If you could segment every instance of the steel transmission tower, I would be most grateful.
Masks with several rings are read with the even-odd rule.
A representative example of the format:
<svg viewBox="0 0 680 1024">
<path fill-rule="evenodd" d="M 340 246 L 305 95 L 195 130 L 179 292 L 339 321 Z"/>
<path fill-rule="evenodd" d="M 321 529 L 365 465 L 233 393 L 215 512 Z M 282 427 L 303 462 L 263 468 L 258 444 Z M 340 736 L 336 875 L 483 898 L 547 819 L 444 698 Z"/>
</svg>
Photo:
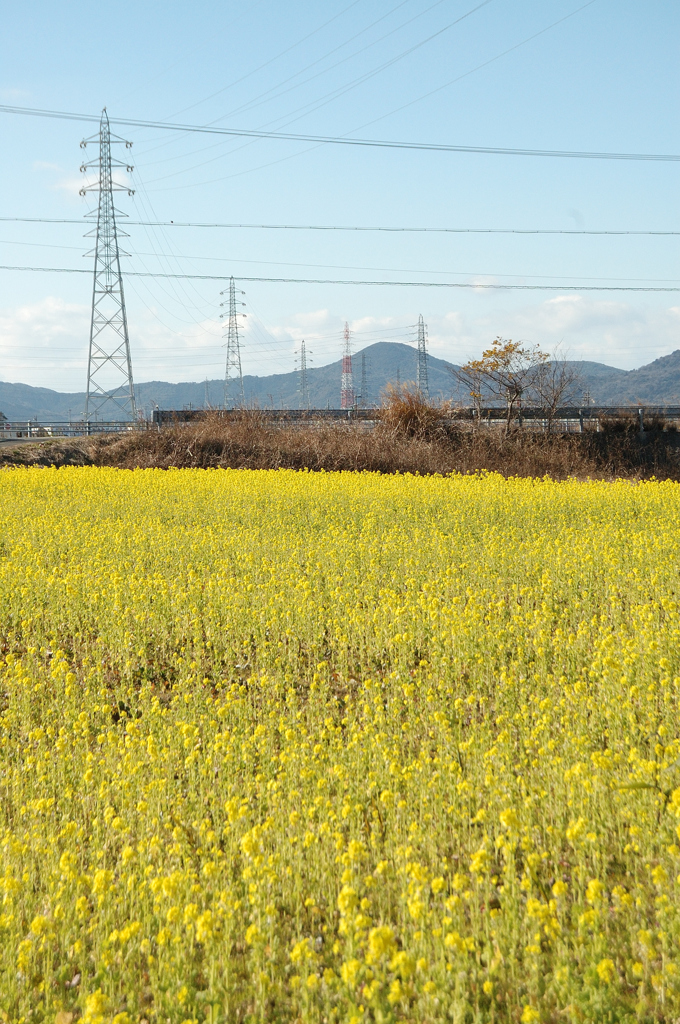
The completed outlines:
<svg viewBox="0 0 680 1024">
<path fill-rule="evenodd" d="M 309 410 L 310 406 L 310 401 L 307 370 L 307 362 L 306 343 L 302 339 L 300 350 L 299 377 L 298 388 L 300 399 L 300 408 Z"/>
<path fill-rule="evenodd" d="M 81 173 L 94 168 L 98 171 L 98 181 L 79 190 L 82 197 L 91 192 L 99 192 L 98 209 L 88 212 L 87 217 L 97 217 L 97 225 L 84 237 L 95 237 L 94 260 L 94 274 L 86 397 L 84 416 L 88 423 L 92 416 L 107 419 L 137 419 L 126 311 L 120 261 L 116 215 L 127 216 L 114 208 L 113 193 L 119 191 L 134 192 L 125 185 L 113 181 L 112 168 L 124 168 L 128 173 L 134 169 L 127 161 L 112 158 L 111 145 L 121 144 L 129 149 L 132 143 L 111 134 L 107 112 L 104 107 L 98 134 L 81 142 L 83 150 L 91 143 L 99 143 L 99 157 L 80 166 Z M 128 237 L 124 231 L 121 237 Z"/>
<path fill-rule="evenodd" d="M 231 276 L 229 288 L 229 302 L 220 304 L 224 306 L 228 304 L 229 310 L 228 314 L 221 314 L 221 319 L 228 315 L 226 350 L 226 358 L 224 396 L 224 408 L 237 407 L 243 407 L 245 403 L 240 347 L 238 317 L 247 315 L 237 312 L 237 305 L 246 305 L 236 301 L 235 279 Z M 245 296 L 245 292 L 239 290 L 238 294 Z"/>
<path fill-rule="evenodd" d="M 354 395 L 350 329 L 346 321 L 344 331 L 344 339 L 342 363 L 341 386 L 341 409 L 351 409 L 354 405 Z"/>
<path fill-rule="evenodd" d="M 418 320 L 417 349 L 417 365 L 416 386 L 418 391 L 427 399 L 430 397 L 428 373 L 427 338 L 427 330 L 421 313 Z"/>
</svg>

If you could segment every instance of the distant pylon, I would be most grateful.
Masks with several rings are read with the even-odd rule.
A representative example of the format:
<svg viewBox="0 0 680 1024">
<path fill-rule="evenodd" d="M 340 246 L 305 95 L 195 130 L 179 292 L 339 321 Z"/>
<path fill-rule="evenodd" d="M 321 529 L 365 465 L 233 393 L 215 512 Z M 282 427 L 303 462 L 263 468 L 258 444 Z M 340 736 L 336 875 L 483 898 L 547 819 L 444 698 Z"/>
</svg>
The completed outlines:
<svg viewBox="0 0 680 1024">
<path fill-rule="evenodd" d="M 134 190 L 112 180 L 112 168 L 123 168 L 130 173 L 134 168 L 124 160 L 112 159 L 110 145 L 119 143 L 130 149 L 132 143 L 111 134 L 107 112 L 103 109 L 98 134 L 81 142 L 82 149 L 94 141 L 100 145 L 98 158 L 81 165 L 81 173 L 96 167 L 99 180 L 80 189 L 83 196 L 90 192 L 99 192 L 98 209 L 88 212 L 87 217 L 97 216 L 97 225 L 84 237 L 95 237 L 94 260 L 94 275 L 85 409 L 84 414 L 87 423 L 93 415 L 104 419 L 137 418 L 126 311 L 121 270 L 116 215 L 127 216 L 114 208 L 113 192 L 126 190 L 130 196 Z M 128 237 L 124 231 L 121 237 Z"/>
<path fill-rule="evenodd" d="M 421 313 L 418 320 L 417 353 L 417 366 L 416 385 L 418 390 L 425 398 L 429 399 L 428 359 L 427 350 L 427 330 Z"/>
<path fill-rule="evenodd" d="M 300 350 L 299 377 L 298 389 L 299 393 L 299 408 L 308 410 L 310 407 L 310 402 L 307 369 L 306 343 L 302 339 Z"/>
<path fill-rule="evenodd" d="M 354 405 L 354 394 L 352 364 L 351 343 L 351 336 L 348 323 L 346 321 L 344 331 L 344 339 L 342 363 L 341 386 L 341 409 L 351 409 Z"/>
<path fill-rule="evenodd" d="M 228 315 L 226 350 L 226 358 L 224 396 L 224 408 L 244 407 L 245 401 L 239 338 L 238 316 L 243 316 L 247 314 L 238 313 L 236 307 L 245 304 L 236 301 L 236 292 L 234 278 L 231 276 L 229 288 L 229 301 L 221 304 L 230 306 L 228 314 L 221 314 L 222 319 Z M 243 291 L 238 291 L 240 295 L 245 295 Z M 227 293 L 223 290 L 222 295 Z"/>
</svg>

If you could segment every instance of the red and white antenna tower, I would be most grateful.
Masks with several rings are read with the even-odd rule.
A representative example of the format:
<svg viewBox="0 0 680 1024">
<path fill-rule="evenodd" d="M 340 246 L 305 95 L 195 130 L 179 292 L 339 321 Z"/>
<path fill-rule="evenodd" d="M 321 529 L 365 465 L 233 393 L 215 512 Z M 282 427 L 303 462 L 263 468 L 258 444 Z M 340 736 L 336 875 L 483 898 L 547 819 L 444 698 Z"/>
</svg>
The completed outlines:
<svg viewBox="0 0 680 1024">
<path fill-rule="evenodd" d="M 351 345 L 351 337 L 348 323 L 346 321 L 344 331 L 344 339 L 342 363 L 341 388 L 341 409 L 352 409 L 354 406 L 354 394 L 352 364 Z"/>
</svg>

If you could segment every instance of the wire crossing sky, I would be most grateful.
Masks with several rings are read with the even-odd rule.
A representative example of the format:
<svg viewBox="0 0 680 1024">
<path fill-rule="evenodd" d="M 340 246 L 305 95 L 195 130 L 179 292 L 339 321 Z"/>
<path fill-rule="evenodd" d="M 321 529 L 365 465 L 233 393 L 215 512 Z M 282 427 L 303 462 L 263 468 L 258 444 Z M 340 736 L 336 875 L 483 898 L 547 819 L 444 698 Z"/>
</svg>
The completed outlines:
<svg viewBox="0 0 680 1024">
<path fill-rule="evenodd" d="M 548 158 L 657 162 L 680 162 L 680 154 L 605 152 L 503 148 L 484 146 L 469 146 L 427 142 L 413 142 L 313 135 L 246 129 L 224 128 L 112 117 L 110 123 L 123 127 L 148 128 L 190 133 L 221 135 L 243 138 L 253 138 L 292 142 L 310 142 L 322 144 L 454 153 L 464 154 L 469 153 L 499 156 L 522 156 Z M 99 119 L 92 115 L 0 105 L 0 113 L 52 118 L 90 123 L 97 123 Z"/>
<path fill-rule="evenodd" d="M 591 235 L 595 236 L 606 235 L 680 236 L 680 231 L 651 231 L 564 229 L 498 228 L 405 227 L 329 225 L 244 224 L 230 224 L 171 221 L 142 221 L 126 220 L 127 226 L 182 227 L 236 229 L 322 231 L 379 232 L 479 234 Z M 78 219 L 61 219 L 18 217 L 0 217 L 0 222 L 47 223 L 78 224 L 83 223 Z"/>
<path fill-rule="evenodd" d="M 424 314 L 432 353 L 459 363 L 501 334 L 629 369 L 680 347 L 678 108 L 678 6 L 609 0 L 519 0 L 331 0 L 322 8 L 306 1 L 286 6 L 266 0 L 167 9 L 162 19 L 149 0 L 123 0 L 112 15 L 76 0 L 60 10 L 40 0 L 6 10 L 0 45 L 0 120 L 2 124 L 0 279 L 0 378 L 74 391 L 84 386 L 91 265 L 88 248 L 80 143 L 106 106 L 115 131 L 130 138 L 132 171 L 123 182 L 134 194 L 117 197 L 121 234 L 133 363 L 136 379 L 199 380 L 225 372 L 218 289 L 231 274 L 246 287 L 243 372 L 290 372 L 303 337 L 316 366 L 339 358 L 342 327 L 349 320 L 359 346 L 382 338 L 415 343 L 413 324 Z"/>
</svg>

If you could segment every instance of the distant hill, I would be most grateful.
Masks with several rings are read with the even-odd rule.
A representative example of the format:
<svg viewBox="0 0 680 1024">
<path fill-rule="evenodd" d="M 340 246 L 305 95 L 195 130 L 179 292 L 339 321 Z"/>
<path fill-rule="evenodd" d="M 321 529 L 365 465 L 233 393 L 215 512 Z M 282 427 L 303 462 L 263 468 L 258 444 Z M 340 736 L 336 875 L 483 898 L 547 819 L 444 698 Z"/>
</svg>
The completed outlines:
<svg viewBox="0 0 680 1024">
<path fill-rule="evenodd" d="M 0 382 L 0 409 L 9 420 L 69 420 L 69 411 L 73 419 L 81 418 L 86 393 L 60 393 L 49 389 Z M 414 381 L 416 374 L 416 349 L 402 343 L 378 342 L 354 354 L 353 359 L 355 393 L 360 393 L 362 376 L 362 355 L 366 360 L 367 404 L 378 403 L 382 392 L 389 382 Z M 159 381 L 144 382 L 134 385 L 138 407 L 148 412 L 157 405 L 161 409 L 203 408 L 207 404 L 218 406 L 222 404 L 224 393 L 224 380 L 171 383 Z M 298 408 L 300 403 L 298 372 L 264 376 L 244 375 L 244 389 L 246 404 L 262 407 Z M 341 359 L 325 366 L 308 368 L 307 372 L 311 406 L 319 408 L 338 408 L 340 404 Z M 452 382 L 449 362 L 430 356 L 428 362 L 430 393 L 434 399 L 450 397 Z"/>
<path fill-rule="evenodd" d="M 680 405 L 680 349 L 635 370 L 627 371 L 592 361 L 579 361 L 585 389 L 589 391 L 592 401 L 598 405 L 648 404 L 653 405 Z M 0 382 L 0 409 L 9 420 L 39 419 L 43 421 L 77 419 L 81 418 L 85 397 L 84 392 L 64 393 L 19 383 L 15 384 Z M 394 342 L 378 342 L 356 353 L 353 358 L 355 393 L 360 394 L 362 374 L 362 355 L 365 359 L 368 404 L 378 404 L 382 392 L 389 383 L 413 381 L 416 375 L 416 349 L 405 344 Z M 224 392 L 223 379 L 205 382 L 170 383 L 156 380 L 135 385 L 138 407 L 148 413 L 156 406 L 162 409 L 203 408 L 207 405 L 221 406 Z M 244 377 L 245 403 L 265 408 L 299 408 L 298 372 L 261 376 L 249 375 Z M 341 360 L 324 366 L 307 368 L 311 407 L 339 408 Z M 430 355 L 428 362 L 431 398 L 436 399 L 457 397 L 450 370 L 454 365 Z"/>
<path fill-rule="evenodd" d="M 641 404 L 680 405 L 680 349 L 637 369 L 626 372 L 606 367 L 609 373 L 597 379 L 597 383 L 591 386 L 591 393 L 597 404 L 610 405 Z M 601 366 L 601 364 L 583 364 L 587 366 Z"/>
</svg>

